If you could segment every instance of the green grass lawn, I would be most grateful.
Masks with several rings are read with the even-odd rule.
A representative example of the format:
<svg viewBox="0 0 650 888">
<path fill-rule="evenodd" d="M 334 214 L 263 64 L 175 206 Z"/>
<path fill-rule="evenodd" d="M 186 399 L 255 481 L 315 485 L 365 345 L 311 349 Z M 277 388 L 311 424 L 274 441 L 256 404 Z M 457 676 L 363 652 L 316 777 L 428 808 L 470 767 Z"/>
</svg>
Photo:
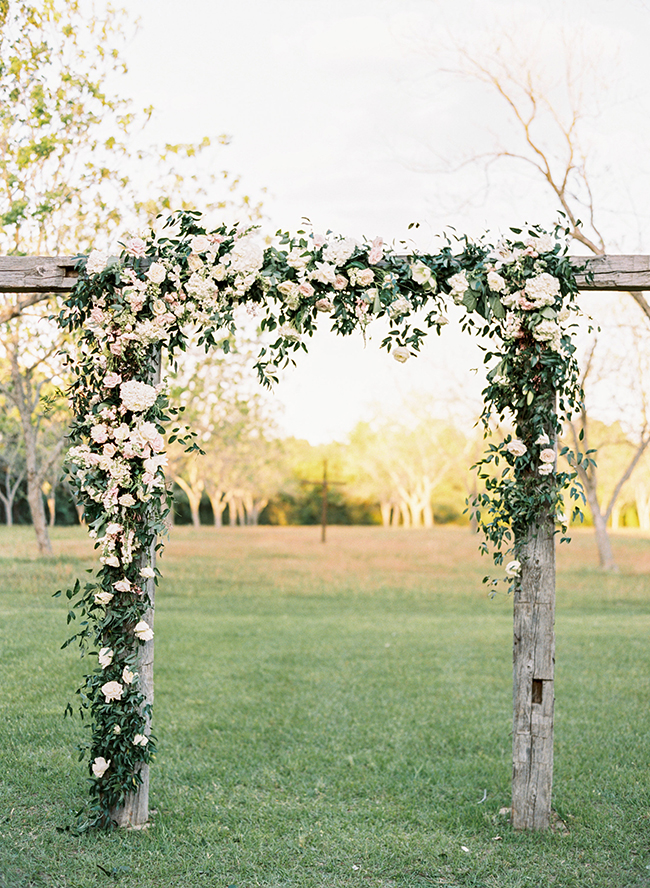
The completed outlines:
<svg viewBox="0 0 650 888">
<path fill-rule="evenodd" d="M 86 774 L 74 748 L 85 732 L 79 721 L 61 718 L 84 670 L 76 649 L 58 650 L 66 635 L 65 602 L 50 595 L 93 565 L 93 550 L 80 529 L 55 529 L 56 558 L 37 561 L 30 528 L 0 529 L 0 886 L 124 886 L 130 888 L 293 886 L 485 886 L 503 888 L 555 885 L 559 888 L 650 886 L 650 539 L 630 534 L 614 538 L 622 573 L 605 577 L 596 570 L 593 542 L 586 531 L 561 551 L 558 581 L 555 775 L 554 804 L 559 826 L 546 834 L 515 834 L 500 809 L 509 805 L 511 706 L 511 601 L 504 595 L 489 601 L 480 580 L 490 565 L 475 554 L 476 541 L 466 529 L 443 527 L 428 531 L 331 527 L 326 546 L 319 544 L 319 528 L 176 529 L 160 565 L 165 575 L 157 593 L 155 727 L 160 746 L 151 781 L 152 826 L 146 831 L 74 835 L 67 831 L 86 798 Z"/>
</svg>

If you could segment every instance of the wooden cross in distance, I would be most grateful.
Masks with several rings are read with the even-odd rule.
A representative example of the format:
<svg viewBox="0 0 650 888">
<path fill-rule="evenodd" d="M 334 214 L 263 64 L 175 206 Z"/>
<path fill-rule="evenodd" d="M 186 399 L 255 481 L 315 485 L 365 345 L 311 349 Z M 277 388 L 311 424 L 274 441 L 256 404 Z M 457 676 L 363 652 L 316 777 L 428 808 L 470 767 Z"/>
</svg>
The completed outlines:
<svg viewBox="0 0 650 888">
<path fill-rule="evenodd" d="M 346 482 L 340 481 L 334 481 L 328 480 L 327 473 L 327 459 L 323 459 L 323 476 L 322 481 L 302 481 L 303 484 L 308 484 L 321 485 L 322 492 L 321 535 L 321 542 L 325 544 L 326 540 L 327 517 L 328 505 L 328 495 L 329 487 L 333 485 L 345 485 Z"/>
</svg>

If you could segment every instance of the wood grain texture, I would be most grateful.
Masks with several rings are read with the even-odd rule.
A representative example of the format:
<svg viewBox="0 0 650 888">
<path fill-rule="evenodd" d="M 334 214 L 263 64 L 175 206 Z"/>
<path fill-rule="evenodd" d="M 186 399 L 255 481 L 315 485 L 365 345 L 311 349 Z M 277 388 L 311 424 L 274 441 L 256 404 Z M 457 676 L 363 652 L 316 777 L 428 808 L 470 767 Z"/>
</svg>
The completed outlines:
<svg viewBox="0 0 650 888">
<path fill-rule="evenodd" d="M 579 272 L 576 276 L 578 285 L 581 290 L 608 290 L 637 291 L 650 290 L 650 255 L 604 255 L 595 257 L 572 257 L 572 265 L 576 267 L 585 266 L 584 272 Z"/>
<path fill-rule="evenodd" d="M 553 773 L 554 675 L 555 651 L 554 624 L 555 600 L 555 541 L 553 520 L 543 516 L 531 530 L 521 550 L 521 577 L 515 588 L 513 638 L 513 746 L 512 823 L 516 830 L 545 830 L 550 822 Z"/>
<path fill-rule="evenodd" d="M 77 281 L 77 274 L 75 267 L 76 260 L 72 257 L 26 257 L 10 256 L 0 258 L 0 292 L 25 293 L 44 293 L 69 292 Z"/>
</svg>

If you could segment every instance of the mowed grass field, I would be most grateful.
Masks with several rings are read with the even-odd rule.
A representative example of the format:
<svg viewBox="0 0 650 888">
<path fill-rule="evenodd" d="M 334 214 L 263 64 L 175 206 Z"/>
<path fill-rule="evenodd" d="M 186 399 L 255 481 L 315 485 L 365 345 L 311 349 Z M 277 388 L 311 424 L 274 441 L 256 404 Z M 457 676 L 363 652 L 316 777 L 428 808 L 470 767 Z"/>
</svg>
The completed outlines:
<svg viewBox="0 0 650 888">
<path fill-rule="evenodd" d="M 650 886 L 650 539 L 630 533 L 613 538 L 622 573 L 608 577 L 597 572 L 592 535 L 583 531 L 559 551 L 557 612 L 555 788 L 556 829 L 545 834 L 515 834 L 500 810 L 510 804 L 512 602 L 503 594 L 490 601 L 480 580 L 491 564 L 476 554 L 477 539 L 466 529 L 446 527 L 417 531 L 332 527 L 323 546 L 317 528 L 175 528 L 160 565 L 165 577 L 157 591 L 155 728 L 160 746 L 151 781 L 152 822 L 148 831 L 74 834 L 67 830 L 86 799 L 86 774 L 74 748 L 85 733 L 80 721 L 61 718 L 84 670 L 76 649 L 58 650 L 66 635 L 66 601 L 50 597 L 94 565 L 93 549 L 81 529 L 54 529 L 55 559 L 37 561 L 30 528 L 0 529 L 0 886 L 124 886 L 128 888 L 299 886 L 307 888 L 391 886 L 557 886 L 561 888 Z"/>
</svg>

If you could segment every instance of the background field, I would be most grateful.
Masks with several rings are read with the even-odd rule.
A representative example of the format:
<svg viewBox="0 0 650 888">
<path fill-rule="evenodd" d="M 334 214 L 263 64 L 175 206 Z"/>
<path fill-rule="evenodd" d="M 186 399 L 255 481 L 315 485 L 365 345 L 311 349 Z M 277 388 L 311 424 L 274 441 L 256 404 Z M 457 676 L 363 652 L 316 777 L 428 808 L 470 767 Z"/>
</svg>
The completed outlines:
<svg viewBox="0 0 650 888">
<path fill-rule="evenodd" d="M 35 561 L 31 527 L 0 528 L 0 886 L 170 886 L 426 886 L 650 886 L 649 712 L 650 662 L 650 541 L 636 532 L 614 537 L 621 575 L 604 577 L 596 569 L 591 535 L 580 532 L 559 557 L 557 632 L 555 830 L 545 835 L 515 835 L 499 810 L 509 804 L 511 703 L 511 601 L 503 595 L 489 601 L 480 580 L 490 563 L 476 556 L 476 542 L 467 529 L 447 527 L 413 531 L 333 526 L 323 547 L 318 528 L 176 528 L 161 564 L 165 576 L 157 594 L 155 719 L 160 751 L 152 775 L 153 824 L 147 832 L 73 835 L 67 829 L 86 798 L 85 774 L 73 748 L 84 734 L 80 722 L 61 719 L 84 668 L 75 650 L 58 651 L 66 635 L 65 604 L 50 595 L 93 565 L 93 552 L 81 528 L 54 529 L 55 559 Z"/>
</svg>

